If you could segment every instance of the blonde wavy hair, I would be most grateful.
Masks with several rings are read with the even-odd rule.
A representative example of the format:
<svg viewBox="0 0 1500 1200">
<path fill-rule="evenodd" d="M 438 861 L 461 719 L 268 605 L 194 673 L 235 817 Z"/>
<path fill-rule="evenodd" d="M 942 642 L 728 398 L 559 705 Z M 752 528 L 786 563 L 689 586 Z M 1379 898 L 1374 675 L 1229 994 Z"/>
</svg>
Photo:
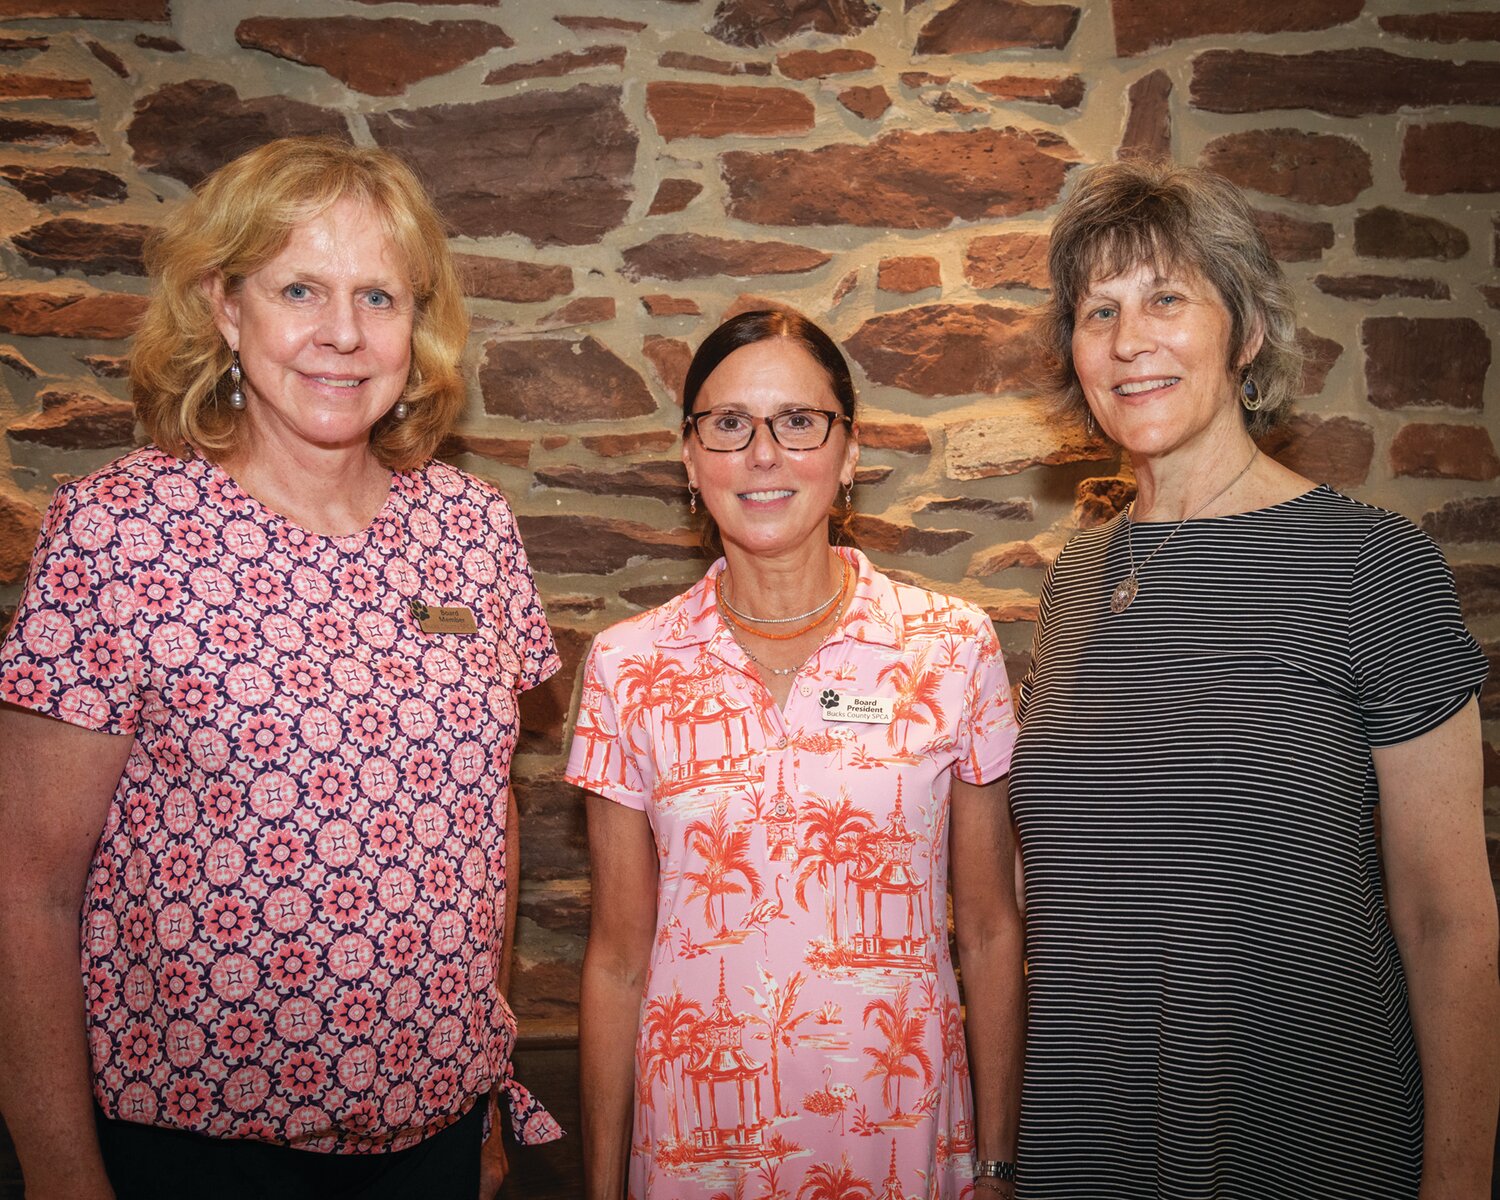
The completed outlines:
<svg viewBox="0 0 1500 1200">
<path fill-rule="evenodd" d="M 1263 404 L 1258 411 L 1243 413 L 1247 428 L 1255 435 L 1270 429 L 1284 417 L 1299 382 L 1303 356 L 1299 350 L 1292 292 L 1255 221 L 1250 206 L 1236 185 L 1207 170 L 1158 161 L 1128 160 L 1093 167 L 1081 173 L 1052 226 L 1049 250 L 1051 296 L 1039 312 L 1035 331 L 1046 356 L 1041 383 L 1064 415 L 1082 423 L 1089 409 L 1073 364 L 1072 343 L 1077 305 L 1093 279 L 1110 277 L 1140 265 L 1187 268 L 1211 282 L 1229 313 L 1231 323 L 1226 369 L 1232 378 L 1247 373 L 1255 382 Z M 1262 345 L 1244 372 L 1235 365 L 1258 330 Z"/>
<path fill-rule="evenodd" d="M 170 217 L 148 244 L 146 259 L 154 287 L 130 356 L 131 393 L 138 419 L 156 445 L 182 458 L 195 451 L 215 461 L 232 456 L 239 447 L 244 425 L 228 402 L 231 351 L 216 327 L 209 283 L 218 278 L 231 293 L 282 250 L 296 227 L 346 198 L 371 205 L 381 219 L 385 233 L 406 266 L 415 301 L 410 372 L 403 396 L 409 410 L 405 420 L 384 414 L 371 430 L 370 448 L 382 465 L 407 470 L 429 460 L 463 408 L 466 391 L 460 365 L 469 323 L 442 222 L 414 170 L 385 150 L 358 147 L 330 138 L 284 138 L 259 146 L 213 172 Z"/>
</svg>

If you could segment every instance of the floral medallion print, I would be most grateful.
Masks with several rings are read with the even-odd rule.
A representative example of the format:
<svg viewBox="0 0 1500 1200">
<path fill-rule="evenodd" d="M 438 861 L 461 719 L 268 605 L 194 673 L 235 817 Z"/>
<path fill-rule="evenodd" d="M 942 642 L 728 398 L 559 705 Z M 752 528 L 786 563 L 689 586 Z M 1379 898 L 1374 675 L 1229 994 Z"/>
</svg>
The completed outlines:
<svg viewBox="0 0 1500 1200">
<path fill-rule="evenodd" d="M 1002 659 L 990 621 L 970 604 L 893 582 L 856 552 L 843 552 L 858 570 L 858 585 L 843 624 L 796 676 L 785 709 L 778 708 L 715 613 L 711 575 L 680 598 L 599 635 L 587 666 L 567 777 L 583 788 L 648 813 L 661 858 L 658 921 L 640 1027 L 630 1195 L 641 1200 L 709 1200 L 721 1194 L 769 1200 L 959 1198 L 971 1195 L 974 1139 L 967 1054 L 946 929 L 950 779 L 987 782 L 1005 773 L 1016 731 Z M 844 722 L 828 716 L 852 698 L 889 719 Z"/>
<path fill-rule="evenodd" d="M 559 666 L 508 505 L 493 489 L 441 463 L 395 475 L 387 503 L 366 531 L 341 538 L 310 534 L 264 509 L 213 464 L 145 449 L 60 490 L 49 510 L 18 616 L 0 654 L 0 699 L 86 727 L 137 739 L 93 863 L 83 916 L 83 965 L 97 1097 L 109 1116 L 342 1153 L 403 1147 L 459 1117 L 473 1097 L 499 1082 L 523 1139 L 547 1140 L 559 1130 L 509 1073 L 515 1019 L 493 988 L 507 896 L 504 834 L 518 694 Z M 408 614 L 412 598 L 473 611 L 477 635 L 425 635 Z"/>
</svg>

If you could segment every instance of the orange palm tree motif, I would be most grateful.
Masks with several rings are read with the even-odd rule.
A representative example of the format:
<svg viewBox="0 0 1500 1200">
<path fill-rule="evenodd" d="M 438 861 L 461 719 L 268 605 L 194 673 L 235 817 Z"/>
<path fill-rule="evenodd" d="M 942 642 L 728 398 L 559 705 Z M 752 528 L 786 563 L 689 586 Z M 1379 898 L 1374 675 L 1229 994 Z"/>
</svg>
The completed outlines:
<svg viewBox="0 0 1500 1200">
<path fill-rule="evenodd" d="M 857 860 L 860 837 L 874 828 L 874 814 L 854 805 L 847 792 L 841 789 L 837 801 L 814 796 L 801 820 L 805 827 L 806 840 L 799 854 L 799 866 L 795 898 L 804 911 L 808 911 L 807 884 L 815 877 L 824 893 L 825 913 L 833 943 L 838 942 L 838 931 L 836 895 L 839 869 L 844 868 L 846 887 L 848 866 Z"/>
<path fill-rule="evenodd" d="M 895 662 L 884 668 L 877 674 L 877 684 L 890 678 L 897 692 L 893 709 L 893 718 L 887 729 L 887 740 L 892 747 L 896 746 L 899 728 L 901 751 L 905 753 L 911 729 L 914 724 L 942 723 L 945 713 L 937 698 L 941 690 L 941 675 L 928 669 L 925 652 L 915 665 L 910 665 L 903 660 Z M 931 716 L 923 716 L 924 709 Z"/>
<path fill-rule="evenodd" d="M 966 1041 L 961 1009 L 956 1000 L 949 998 L 943 1001 L 941 1015 L 941 1034 L 944 1056 L 957 1076 L 962 1080 L 968 1078 L 969 1070 Z"/>
<path fill-rule="evenodd" d="M 806 980 L 800 971 L 792 974 L 782 987 L 762 965 L 757 964 L 763 992 L 749 985 L 744 987 L 761 1011 L 749 1015 L 752 1021 L 765 1027 L 770 1049 L 769 1057 L 772 1082 L 774 1115 L 780 1117 L 797 1115 L 782 1108 L 779 1068 L 779 1052 L 783 1048 L 794 1052 L 793 1034 L 802 1022 L 815 1015 L 816 1010 L 796 1011 L 797 996 Z"/>
<path fill-rule="evenodd" d="M 855 1174 L 846 1153 L 837 1167 L 820 1163 L 812 1166 L 805 1176 L 797 1194 L 797 1200 L 871 1200 L 873 1187 L 870 1181 Z"/>
<path fill-rule="evenodd" d="M 646 1066 L 642 1077 L 646 1090 L 646 1107 L 650 1107 L 650 1084 L 654 1078 L 660 1081 L 669 1101 L 673 1140 L 680 1140 L 679 1099 L 688 1092 L 682 1077 L 682 1060 L 693 1050 L 696 1031 L 705 1014 L 698 1002 L 685 998 L 676 985 L 670 996 L 654 996 L 647 1006 L 641 1025 L 646 1053 Z"/>
<path fill-rule="evenodd" d="M 884 1077 L 883 1096 L 888 1104 L 892 1104 L 891 1117 L 900 1116 L 900 1085 L 903 1078 L 918 1079 L 920 1074 L 907 1060 L 914 1060 L 921 1069 L 920 1077 L 928 1087 L 933 1082 L 933 1064 L 922 1039 L 925 1023 L 921 1015 L 912 1011 L 909 1006 L 910 981 L 903 981 L 898 988 L 894 1001 L 880 998 L 871 1001 L 864 1009 L 863 1022 L 867 1027 L 873 1014 L 878 1029 L 886 1041 L 885 1047 L 866 1047 L 863 1052 L 874 1060 L 865 1078 Z"/>
<path fill-rule="evenodd" d="M 631 697 L 633 702 L 623 729 L 631 746 L 640 751 L 631 733 L 632 729 L 644 725 L 651 711 L 666 705 L 673 700 L 675 687 L 685 673 L 678 662 L 659 653 L 627 657 L 620 665 L 619 682 Z"/>
<path fill-rule="evenodd" d="M 703 871 L 685 872 L 683 877 L 694 884 L 687 901 L 703 897 L 705 904 L 705 919 L 711 926 L 715 899 L 720 903 L 720 937 L 728 936 L 727 895 L 744 894 L 747 888 L 734 880 L 733 876 L 741 876 L 747 885 L 752 900 L 758 898 L 762 891 L 760 877 L 753 864 L 750 852 L 750 830 L 742 828 L 730 830 L 727 818 L 727 801 L 721 799 L 715 806 L 710 821 L 696 820 L 687 826 L 685 833 L 691 849 L 704 863 Z"/>
</svg>

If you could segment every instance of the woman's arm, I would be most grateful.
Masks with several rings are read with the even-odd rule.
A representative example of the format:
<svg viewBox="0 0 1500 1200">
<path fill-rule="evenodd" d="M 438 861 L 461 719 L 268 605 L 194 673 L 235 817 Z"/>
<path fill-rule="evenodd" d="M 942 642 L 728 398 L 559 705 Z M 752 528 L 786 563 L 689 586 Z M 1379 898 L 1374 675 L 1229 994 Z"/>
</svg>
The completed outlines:
<svg viewBox="0 0 1500 1200">
<path fill-rule="evenodd" d="M 1425 1103 L 1424 1163 L 1420 1200 L 1477 1200 L 1488 1195 L 1500 1084 L 1500 989 L 1496 975 L 1497 915 L 1485 850 L 1482 808 L 1482 758 L 1477 702 L 1471 700 L 1458 714 L 1425 735 L 1373 752 L 1380 794 L 1381 839 L 1389 915 L 1403 961 L 1422 1072 Z"/>
<path fill-rule="evenodd" d="M 954 915 L 966 1007 L 966 1028 L 975 1105 L 976 1159 L 1015 1160 L 1021 1084 L 1025 1020 L 1023 928 L 1016 900 L 1016 847 L 1009 809 L 1007 779 L 981 786 L 954 779 L 951 794 L 950 841 Z M 1011 1183 L 983 1186 L 978 1195 L 1012 1195 Z"/>
<path fill-rule="evenodd" d="M 647 814 L 590 794 L 587 801 L 592 888 L 590 933 L 583 964 L 580 1015 L 580 1065 L 585 1191 L 590 1200 L 616 1200 L 624 1196 L 631 1135 L 635 1046 L 656 921 L 658 861 Z"/>
<path fill-rule="evenodd" d="M 80 914 L 91 861 L 133 742 L 130 736 L 97 733 L 5 705 L 0 708 L 0 960 L 0 1107 L 16 1146 L 30 1200 L 95 1200 L 112 1196 L 96 1140 L 80 966 Z"/>
</svg>

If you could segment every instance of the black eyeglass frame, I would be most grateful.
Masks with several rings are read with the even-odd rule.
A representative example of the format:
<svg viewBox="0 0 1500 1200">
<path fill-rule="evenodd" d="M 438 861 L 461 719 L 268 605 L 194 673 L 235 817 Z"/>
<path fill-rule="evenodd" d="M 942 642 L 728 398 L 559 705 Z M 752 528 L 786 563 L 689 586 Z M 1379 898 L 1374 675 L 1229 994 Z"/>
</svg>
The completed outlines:
<svg viewBox="0 0 1500 1200">
<path fill-rule="evenodd" d="M 761 425 L 766 426 L 773 441 L 778 447 L 793 453 L 805 453 L 824 448 L 836 423 L 842 422 L 846 427 L 852 428 L 854 419 L 842 411 L 805 408 L 783 410 L 770 417 L 759 417 L 733 410 L 707 410 L 688 415 L 683 421 L 682 430 L 685 437 L 690 428 L 705 451 L 715 453 L 737 453 L 746 450 L 753 443 L 756 432 Z M 773 421 L 794 414 L 821 415 L 829 418 L 823 438 L 816 446 L 800 447 L 789 447 L 780 442 Z M 749 422 L 749 432 L 743 444 L 730 449 L 718 449 L 706 445 L 698 429 L 699 422 L 704 418 L 723 414 L 731 412 Z"/>
</svg>

